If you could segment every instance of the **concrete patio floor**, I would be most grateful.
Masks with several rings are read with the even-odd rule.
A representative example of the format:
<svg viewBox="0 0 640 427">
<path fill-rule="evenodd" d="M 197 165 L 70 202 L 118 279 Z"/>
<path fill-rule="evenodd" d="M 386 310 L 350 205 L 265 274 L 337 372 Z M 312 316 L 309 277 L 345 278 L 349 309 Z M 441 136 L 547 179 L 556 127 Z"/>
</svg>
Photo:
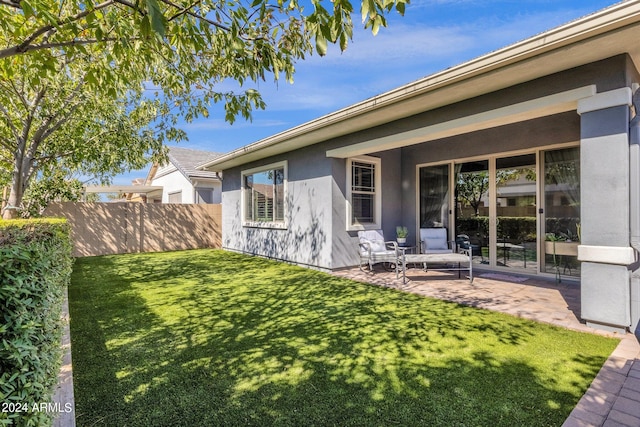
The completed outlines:
<svg viewBox="0 0 640 427">
<path fill-rule="evenodd" d="M 418 268 L 407 269 L 406 283 L 392 271 L 387 271 L 376 265 L 374 272 L 362 271 L 358 268 L 336 271 L 335 275 L 377 285 L 471 306 L 505 313 L 578 331 L 617 337 L 621 339 L 620 343 L 608 359 L 584 395 L 563 425 L 565 427 L 610 427 L 617 426 L 640 427 L 640 345 L 636 336 L 630 333 L 624 335 L 596 330 L 587 326 L 580 318 L 580 288 L 578 282 L 564 279 L 560 284 L 551 279 L 475 270 L 473 284 L 463 277 L 459 279 L 457 273 L 431 271 L 425 272 Z"/>
</svg>

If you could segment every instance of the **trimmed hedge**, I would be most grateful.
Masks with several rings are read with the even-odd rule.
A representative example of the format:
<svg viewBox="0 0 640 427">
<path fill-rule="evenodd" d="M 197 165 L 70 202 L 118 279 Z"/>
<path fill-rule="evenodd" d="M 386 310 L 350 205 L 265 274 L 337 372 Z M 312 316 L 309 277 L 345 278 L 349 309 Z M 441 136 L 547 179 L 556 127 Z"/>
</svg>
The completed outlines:
<svg viewBox="0 0 640 427">
<path fill-rule="evenodd" d="M 461 218 L 456 218 L 456 234 L 466 234 L 473 240 L 482 240 L 485 236 L 488 240 L 489 230 L 489 218 L 486 216 L 473 216 L 475 217 Z"/>
<path fill-rule="evenodd" d="M 580 225 L 580 218 L 574 217 L 566 217 L 562 218 L 547 218 L 546 223 L 546 227 L 547 233 L 552 233 L 558 236 L 569 238 L 574 241 L 579 241 L 578 223 Z"/>
<path fill-rule="evenodd" d="M 536 240 L 536 217 L 500 217 L 498 224 L 498 237 L 506 239 L 512 243 L 519 243 Z M 489 236 L 489 218 L 485 216 L 477 216 L 479 217 L 461 218 L 456 219 L 458 234 L 468 234 L 472 238 L 485 236 Z"/>
<path fill-rule="evenodd" d="M 44 219 L 40 220 L 22 220 L 0 221 L 0 405 L 0 425 L 31 426 L 51 425 L 53 413 L 45 406 L 51 403 L 54 387 L 57 383 L 61 362 L 61 341 L 62 329 L 61 312 L 66 287 L 69 283 L 73 261 L 69 226 L 64 219 Z"/>
<path fill-rule="evenodd" d="M 498 224 L 498 234 L 501 238 L 506 239 L 512 243 L 520 243 L 528 241 L 536 241 L 536 217 L 500 217 Z"/>
<path fill-rule="evenodd" d="M 513 243 L 520 243 L 530 241 L 534 241 L 536 236 L 536 217 L 500 217 L 498 225 L 498 235 L 507 239 Z M 486 216 L 476 216 L 478 217 L 460 218 L 456 218 L 457 230 L 457 234 L 466 234 L 472 238 L 480 238 L 489 236 L 489 218 Z M 578 226 L 580 219 L 576 217 L 567 217 L 560 218 L 548 217 L 546 220 L 546 232 L 570 238 L 575 241 L 579 240 L 578 231 Z"/>
</svg>

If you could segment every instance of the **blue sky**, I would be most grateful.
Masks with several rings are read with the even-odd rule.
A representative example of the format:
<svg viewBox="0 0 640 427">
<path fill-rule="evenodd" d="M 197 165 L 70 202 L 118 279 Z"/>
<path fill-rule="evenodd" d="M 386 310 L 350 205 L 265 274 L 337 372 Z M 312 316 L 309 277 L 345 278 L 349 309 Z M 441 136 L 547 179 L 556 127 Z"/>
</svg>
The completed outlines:
<svg viewBox="0 0 640 427">
<path fill-rule="evenodd" d="M 227 152 L 251 143 L 429 75 L 506 46 L 619 2 L 609 0 L 419 0 L 408 5 L 405 16 L 391 15 L 388 20 L 389 25 L 374 36 L 358 26 L 354 31 L 354 39 L 343 54 L 336 48 L 330 49 L 325 58 L 314 55 L 297 64 L 294 83 L 265 81 L 257 86 L 267 104 L 266 110 L 254 112 L 251 123 L 240 118 L 232 125 L 225 123 L 222 107 L 212 107 L 209 118 L 181 125 L 190 140 L 171 145 L 208 151 Z M 146 176 L 149 168 L 114 177 L 114 184 L 130 184 L 132 179 Z M 354 23 L 360 23 L 359 13 L 354 18 Z M 238 88 L 226 86 L 225 90 Z"/>
</svg>

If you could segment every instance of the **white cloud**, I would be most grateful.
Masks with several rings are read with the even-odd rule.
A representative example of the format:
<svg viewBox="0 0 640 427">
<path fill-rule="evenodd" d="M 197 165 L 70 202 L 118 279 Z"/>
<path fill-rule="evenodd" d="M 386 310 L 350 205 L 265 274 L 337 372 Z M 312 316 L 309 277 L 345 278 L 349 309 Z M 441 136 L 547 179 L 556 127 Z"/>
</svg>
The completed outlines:
<svg viewBox="0 0 640 427">
<path fill-rule="evenodd" d="M 447 26 L 444 20 L 438 25 L 433 25 L 434 18 L 419 23 L 408 19 L 395 18 L 374 37 L 369 31 L 361 28 L 355 30 L 354 40 L 342 54 L 336 46 L 331 46 L 328 55 L 324 57 L 314 55 L 298 63 L 293 85 L 283 80 L 277 83 L 267 80 L 256 85 L 267 104 L 267 109 L 272 112 L 310 110 L 316 112 L 315 117 L 355 103 L 431 74 L 516 42 L 585 14 L 590 10 L 565 8 L 533 13 L 521 12 L 516 16 L 497 12 L 482 13 L 472 20 L 459 19 Z M 411 4 L 411 8 L 421 9 L 414 16 L 424 15 L 424 9 L 435 5 L 453 5 L 462 9 L 495 8 L 504 5 L 505 1 L 467 0 L 431 0 Z M 207 128 L 212 130 L 226 129 L 225 122 L 208 120 Z M 224 82 L 220 89 L 238 90 L 237 82 Z M 245 126 L 278 126 L 282 123 L 262 123 L 256 122 Z M 406 18 L 411 18 L 411 11 L 409 7 Z"/>
<path fill-rule="evenodd" d="M 270 110 L 315 109 L 319 111 L 328 112 L 365 99 L 439 71 L 517 42 L 586 14 L 592 10 L 564 8 L 532 13 L 524 13 L 506 18 L 490 13 L 471 21 L 463 21 L 447 26 L 434 26 L 427 23 L 415 23 L 396 20 L 374 37 L 365 30 L 358 30 L 346 52 L 340 53 L 338 47 L 332 47 L 326 57 L 313 56 L 298 65 L 293 88 L 283 82 L 278 89 L 264 84 L 260 89 L 264 96 Z M 482 3 L 486 6 L 505 2 L 464 0 L 440 0 L 435 3 Z M 428 7 L 424 2 L 417 7 Z"/>
<path fill-rule="evenodd" d="M 314 69 L 317 73 L 324 72 L 334 73 L 340 70 L 351 72 L 364 69 L 369 71 L 369 75 L 375 74 L 379 70 L 383 73 L 385 69 L 392 68 L 409 67 L 427 62 L 439 62 L 463 52 L 473 47 L 476 43 L 472 35 L 464 28 L 459 26 L 443 27 L 429 27 L 422 25 L 395 23 L 388 28 L 381 29 L 376 37 L 363 30 L 357 32 L 345 52 L 340 52 L 336 46 L 332 46 L 325 57 L 312 56 L 304 62 L 300 62 L 297 67 L 299 73 L 308 69 Z"/>
<path fill-rule="evenodd" d="M 476 16 L 474 20 L 449 18 L 450 26 L 443 19 L 433 26 L 434 17 L 424 23 L 396 18 L 374 38 L 367 30 L 356 30 L 353 43 L 342 54 L 337 47 L 332 47 L 326 57 L 313 56 L 297 64 L 297 71 L 292 85 L 284 81 L 275 84 L 269 81 L 256 85 L 267 105 L 267 112 L 255 111 L 253 123 L 240 119 L 231 127 L 221 119 L 221 114 L 211 114 L 215 118 L 184 125 L 187 132 L 202 135 L 207 131 L 211 132 L 232 130 L 236 133 L 252 129 L 263 135 L 259 129 L 272 129 L 276 132 L 345 107 L 434 73 L 527 38 L 588 13 L 596 8 L 585 10 L 566 7 L 532 13 L 526 13 L 527 0 L 523 0 L 522 7 L 511 2 L 511 9 L 522 10 L 519 14 L 510 14 L 505 11 L 486 11 L 487 6 L 493 8 L 510 3 L 504 1 L 468 0 L 433 0 L 411 5 L 422 9 L 438 4 L 449 4 L 471 12 L 465 17 Z M 237 82 L 226 82 L 225 87 L 237 89 Z M 480 9 L 484 12 L 473 16 L 473 11 Z M 408 19 L 412 10 L 407 10 Z"/>
</svg>

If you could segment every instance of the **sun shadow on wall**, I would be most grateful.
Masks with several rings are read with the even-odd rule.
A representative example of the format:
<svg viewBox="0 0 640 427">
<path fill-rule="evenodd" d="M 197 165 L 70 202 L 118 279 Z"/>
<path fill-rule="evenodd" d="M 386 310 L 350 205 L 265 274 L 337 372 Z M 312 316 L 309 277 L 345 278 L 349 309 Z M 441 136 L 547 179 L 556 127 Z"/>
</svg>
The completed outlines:
<svg viewBox="0 0 640 427">
<path fill-rule="evenodd" d="M 65 216 L 72 227 L 72 238 L 74 242 L 74 256 L 90 256 L 116 254 L 220 247 L 221 237 L 221 205 L 189 204 L 152 204 L 130 203 L 52 203 L 45 212 L 45 216 Z"/>
<path fill-rule="evenodd" d="M 316 190 L 304 182 L 300 182 L 296 191 L 288 192 L 286 203 L 288 207 L 285 220 L 286 228 L 270 227 L 267 222 L 262 226 L 244 226 L 242 218 L 235 218 L 229 221 L 229 229 L 225 231 L 223 247 L 269 258 L 284 260 L 308 266 L 328 267 L 331 263 L 330 259 L 331 255 L 329 245 L 330 241 L 326 230 L 330 228 L 323 206 L 317 206 Z M 229 212 L 236 212 L 239 216 L 242 211 L 239 200 Z"/>
</svg>

